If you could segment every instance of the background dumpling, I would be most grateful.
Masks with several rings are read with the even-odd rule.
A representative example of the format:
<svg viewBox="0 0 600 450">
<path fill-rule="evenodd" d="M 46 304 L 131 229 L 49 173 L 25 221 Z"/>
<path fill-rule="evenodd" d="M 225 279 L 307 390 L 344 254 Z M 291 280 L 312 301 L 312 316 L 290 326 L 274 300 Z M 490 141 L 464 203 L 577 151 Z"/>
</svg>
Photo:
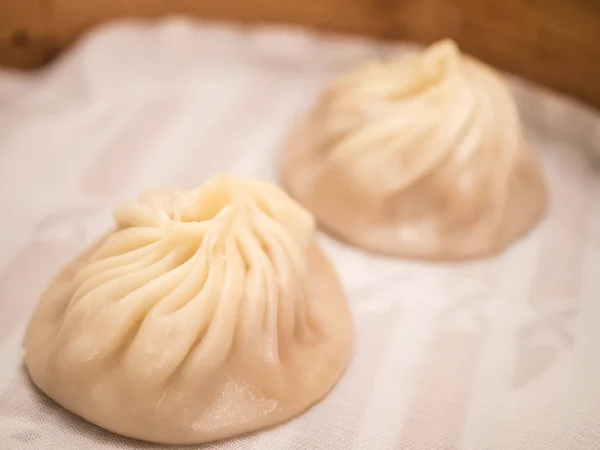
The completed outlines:
<svg viewBox="0 0 600 450">
<path fill-rule="evenodd" d="M 321 398 L 333 387 L 347 366 L 352 352 L 352 324 L 346 300 L 334 271 L 314 240 L 314 217 L 275 186 L 245 178 L 222 175 L 189 192 L 170 191 L 145 194 L 138 201 L 120 206 L 115 213 L 117 229 L 63 270 L 42 297 L 27 328 L 25 362 L 35 384 L 60 405 L 94 423 L 115 432 L 140 439 L 165 443 L 198 443 L 227 437 L 279 423 L 301 412 Z"/>
<path fill-rule="evenodd" d="M 546 192 L 538 164 L 525 139 L 516 106 L 510 92 L 498 73 L 472 58 L 462 55 L 454 42 L 447 40 L 435 44 L 418 54 L 396 60 L 368 64 L 341 76 L 324 92 L 315 107 L 294 133 L 284 151 L 282 172 L 283 182 L 291 194 L 313 212 L 323 227 L 351 243 L 376 252 L 425 259 L 458 259 L 482 256 L 499 251 L 530 229 L 541 216 L 545 208 Z"/>
</svg>

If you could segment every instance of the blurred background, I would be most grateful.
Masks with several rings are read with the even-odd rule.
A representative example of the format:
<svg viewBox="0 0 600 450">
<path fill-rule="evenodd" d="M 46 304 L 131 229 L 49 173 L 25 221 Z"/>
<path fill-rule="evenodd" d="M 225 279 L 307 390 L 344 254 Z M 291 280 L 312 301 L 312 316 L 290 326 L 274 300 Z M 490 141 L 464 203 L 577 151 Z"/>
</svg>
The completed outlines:
<svg viewBox="0 0 600 450">
<path fill-rule="evenodd" d="M 292 0 L 62 0 L 0 0 L 0 65 L 18 68 L 33 68 L 41 66 L 52 60 L 92 27 L 117 18 L 157 18 L 177 14 L 209 19 L 251 23 L 292 24 L 345 33 L 367 35 L 387 39 L 405 39 L 428 43 L 447 37 L 455 39 L 464 50 L 491 64 L 575 97 L 595 106 L 600 106 L 600 2 L 593 0 Z"/>
</svg>

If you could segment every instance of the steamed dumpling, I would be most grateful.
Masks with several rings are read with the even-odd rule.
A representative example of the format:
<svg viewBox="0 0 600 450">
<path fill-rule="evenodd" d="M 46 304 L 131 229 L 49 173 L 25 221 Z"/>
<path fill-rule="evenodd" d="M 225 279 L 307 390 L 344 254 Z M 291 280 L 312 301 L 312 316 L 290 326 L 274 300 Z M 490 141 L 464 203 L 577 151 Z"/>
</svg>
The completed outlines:
<svg viewBox="0 0 600 450">
<path fill-rule="evenodd" d="M 507 87 L 499 74 L 481 63 L 462 54 L 453 41 L 442 41 L 417 54 L 402 59 L 366 65 L 340 77 L 324 93 L 316 106 L 292 137 L 284 153 L 283 180 L 289 192 L 309 209 L 323 226 L 349 242 L 376 252 L 425 259 L 458 259 L 482 256 L 500 251 L 531 228 L 542 215 L 546 200 L 544 184 L 536 159 L 525 140 L 516 106 Z"/>
<path fill-rule="evenodd" d="M 34 384 L 63 407 L 102 427 L 127 436 L 162 443 L 199 443 L 232 436 L 277 424 L 305 410 L 328 393 L 345 370 L 351 356 L 353 333 L 347 302 L 334 272 L 314 239 L 314 218 L 275 186 L 253 180 L 222 175 L 189 192 L 166 192 L 142 196 L 138 201 L 116 209 L 116 229 L 66 267 L 45 291 L 27 329 L 25 361 Z"/>
</svg>

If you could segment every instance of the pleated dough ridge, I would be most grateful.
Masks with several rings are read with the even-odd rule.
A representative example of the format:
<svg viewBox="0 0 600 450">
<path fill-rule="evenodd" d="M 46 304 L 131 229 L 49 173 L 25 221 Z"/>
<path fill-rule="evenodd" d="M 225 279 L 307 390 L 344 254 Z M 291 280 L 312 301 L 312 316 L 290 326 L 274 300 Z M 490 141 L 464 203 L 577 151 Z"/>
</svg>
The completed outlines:
<svg viewBox="0 0 600 450">
<path fill-rule="evenodd" d="M 288 190 L 310 210 L 324 226 L 352 243 L 379 252 L 429 259 L 457 259 L 493 253 L 504 247 L 536 222 L 545 206 L 545 189 L 541 174 L 524 135 L 516 105 L 506 84 L 499 74 L 482 63 L 462 54 L 453 41 L 445 40 L 431 46 L 420 53 L 403 58 L 368 64 L 342 75 L 327 88 L 313 110 L 292 137 L 284 154 L 283 179 Z M 470 235 L 469 243 L 462 233 Z"/>
<path fill-rule="evenodd" d="M 63 281 L 60 276 L 40 302 L 28 329 L 26 361 L 36 384 L 62 404 L 94 422 L 127 435 L 162 442 L 201 442 L 267 425 L 299 412 L 324 395 L 338 379 L 349 358 L 351 323 L 341 288 L 314 241 L 314 218 L 277 187 L 251 179 L 222 175 L 189 192 L 170 190 L 145 194 L 137 201 L 121 205 L 115 212 L 116 229 L 100 242 Z M 181 420 L 161 430 L 155 423 L 170 418 L 173 411 Z M 71 398 L 71 391 L 88 395 L 88 407 Z M 109 416 L 125 416 L 126 427 L 114 426 Z M 124 411 L 119 400 L 128 398 L 133 411 Z M 228 407 L 230 418 L 214 413 Z M 298 366 L 316 363 L 314 368 Z M 165 404 L 165 412 L 155 405 Z M 317 265 L 321 273 L 310 270 Z"/>
</svg>

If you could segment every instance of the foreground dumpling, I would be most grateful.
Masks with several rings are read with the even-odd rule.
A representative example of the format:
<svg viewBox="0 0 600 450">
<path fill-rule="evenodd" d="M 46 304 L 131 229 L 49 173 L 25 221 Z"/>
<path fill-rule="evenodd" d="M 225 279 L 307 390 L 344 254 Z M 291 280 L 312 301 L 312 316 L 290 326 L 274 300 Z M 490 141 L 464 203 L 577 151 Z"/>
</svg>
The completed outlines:
<svg viewBox="0 0 600 450">
<path fill-rule="evenodd" d="M 313 217 L 277 187 L 253 180 L 223 175 L 192 191 L 151 194 L 115 210 L 117 229 L 66 267 L 44 293 L 27 329 L 25 361 L 32 379 L 41 390 L 65 408 L 102 427 L 127 436 L 163 443 L 197 443 L 223 438 L 277 424 L 299 413 L 327 394 L 345 370 L 352 353 L 352 324 L 346 300 L 334 271 L 315 242 Z"/>
<path fill-rule="evenodd" d="M 530 229 L 542 215 L 545 205 L 545 188 L 538 164 L 524 137 L 515 103 L 500 75 L 481 63 L 461 54 L 453 41 L 441 41 L 418 54 L 401 59 L 364 66 L 339 78 L 326 90 L 313 110 L 294 133 L 284 153 L 282 176 L 288 191 L 315 214 L 321 225 L 349 242 L 373 251 L 423 259 L 457 259 L 481 256 L 499 251 Z"/>
</svg>

